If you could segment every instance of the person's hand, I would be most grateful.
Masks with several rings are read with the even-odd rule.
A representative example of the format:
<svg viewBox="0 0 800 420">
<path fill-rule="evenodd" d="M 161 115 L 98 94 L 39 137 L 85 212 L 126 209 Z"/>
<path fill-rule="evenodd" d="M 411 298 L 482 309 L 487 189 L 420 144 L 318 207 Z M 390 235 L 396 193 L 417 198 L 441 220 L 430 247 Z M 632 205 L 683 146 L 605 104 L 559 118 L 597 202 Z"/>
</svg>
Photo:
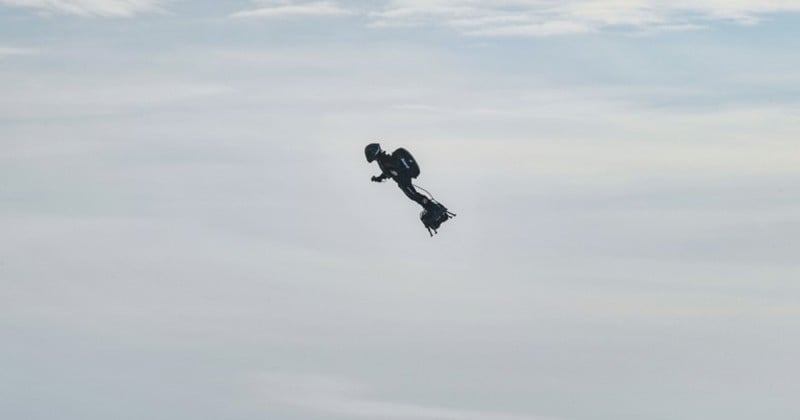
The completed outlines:
<svg viewBox="0 0 800 420">
<path fill-rule="evenodd" d="M 382 182 L 383 180 L 383 179 L 377 176 L 374 176 L 371 178 L 372 182 Z"/>
</svg>

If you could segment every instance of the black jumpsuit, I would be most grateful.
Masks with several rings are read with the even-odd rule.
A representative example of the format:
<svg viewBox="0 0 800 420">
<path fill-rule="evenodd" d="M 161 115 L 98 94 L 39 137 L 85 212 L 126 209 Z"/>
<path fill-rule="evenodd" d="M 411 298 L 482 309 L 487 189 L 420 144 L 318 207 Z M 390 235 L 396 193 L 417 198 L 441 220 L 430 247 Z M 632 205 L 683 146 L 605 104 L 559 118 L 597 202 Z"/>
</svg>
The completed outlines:
<svg viewBox="0 0 800 420">
<path fill-rule="evenodd" d="M 399 158 L 393 156 L 382 152 L 376 159 L 382 172 L 377 178 L 381 180 L 388 178 L 392 178 L 407 197 L 421 205 L 423 208 L 427 209 L 431 206 L 431 202 L 427 197 L 420 193 L 415 189 L 409 176 L 408 171 L 402 163 Z"/>
</svg>

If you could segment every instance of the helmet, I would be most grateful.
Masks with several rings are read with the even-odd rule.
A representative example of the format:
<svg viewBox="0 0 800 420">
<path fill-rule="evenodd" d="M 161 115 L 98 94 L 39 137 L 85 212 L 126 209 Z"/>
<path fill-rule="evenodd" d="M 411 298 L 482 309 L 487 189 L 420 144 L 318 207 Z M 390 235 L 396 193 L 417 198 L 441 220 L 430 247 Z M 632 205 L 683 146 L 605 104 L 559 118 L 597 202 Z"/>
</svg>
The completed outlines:
<svg viewBox="0 0 800 420">
<path fill-rule="evenodd" d="M 368 162 L 370 162 L 374 161 L 377 157 L 382 151 L 382 150 L 379 144 L 375 143 L 371 143 L 365 147 L 365 155 Z"/>
</svg>

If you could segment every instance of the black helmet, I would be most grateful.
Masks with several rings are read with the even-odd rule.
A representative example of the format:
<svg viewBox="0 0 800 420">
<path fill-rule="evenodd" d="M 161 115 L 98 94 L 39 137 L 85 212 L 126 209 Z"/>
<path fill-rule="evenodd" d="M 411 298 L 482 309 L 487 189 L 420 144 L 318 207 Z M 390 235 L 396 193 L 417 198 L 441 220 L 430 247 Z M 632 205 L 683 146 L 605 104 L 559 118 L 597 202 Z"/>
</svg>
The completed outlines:
<svg viewBox="0 0 800 420">
<path fill-rule="evenodd" d="M 382 151 L 382 150 L 379 144 L 375 143 L 371 143 L 365 147 L 365 155 L 368 162 L 370 162 L 374 161 L 377 157 Z"/>
</svg>

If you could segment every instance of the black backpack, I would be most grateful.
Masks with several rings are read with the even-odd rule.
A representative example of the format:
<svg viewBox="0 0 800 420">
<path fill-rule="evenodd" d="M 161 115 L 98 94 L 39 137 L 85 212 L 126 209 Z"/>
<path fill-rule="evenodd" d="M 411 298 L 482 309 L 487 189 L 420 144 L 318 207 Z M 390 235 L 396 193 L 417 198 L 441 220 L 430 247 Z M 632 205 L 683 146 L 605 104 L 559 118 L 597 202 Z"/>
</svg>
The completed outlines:
<svg viewBox="0 0 800 420">
<path fill-rule="evenodd" d="M 417 178 L 420 174 L 420 169 L 415 159 L 405 148 L 399 148 L 392 153 L 392 157 L 396 158 L 401 164 L 406 174 L 412 178 Z"/>
</svg>

